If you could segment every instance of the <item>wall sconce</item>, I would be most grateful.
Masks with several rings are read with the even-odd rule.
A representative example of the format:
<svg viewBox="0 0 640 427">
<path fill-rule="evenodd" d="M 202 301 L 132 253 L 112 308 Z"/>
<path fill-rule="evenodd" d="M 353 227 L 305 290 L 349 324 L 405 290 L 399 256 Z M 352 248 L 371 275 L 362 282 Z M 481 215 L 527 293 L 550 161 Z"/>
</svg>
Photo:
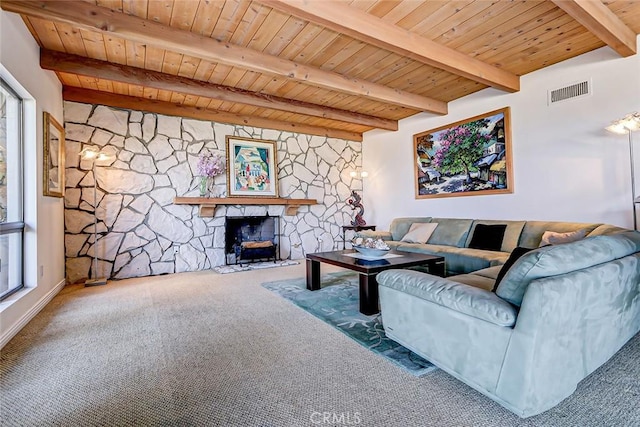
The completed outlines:
<svg viewBox="0 0 640 427">
<path fill-rule="evenodd" d="M 92 161 L 92 170 L 94 183 L 93 187 L 94 231 L 93 247 L 94 255 L 92 262 L 93 267 L 90 271 L 89 278 L 85 282 L 85 286 L 91 286 L 104 285 L 108 282 L 106 277 L 97 277 L 98 273 L 97 242 L 97 218 L 96 214 L 97 202 L 97 181 L 95 172 L 96 170 L 96 162 L 111 160 L 116 154 L 103 151 L 95 147 L 87 147 L 80 152 L 80 155 L 83 160 L 88 160 Z"/>
<path fill-rule="evenodd" d="M 364 171 L 361 171 L 359 174 L 359 175 L 361 178 L 365 178 L 368 177 L 368 172 Z M 351 177 L 354 178 L 358 176 L 358 173 L 355 171 L 351 171 L 350 174 Z"/>
<path fill-rule="evenodd" d="M 86 160 L 93 160 L 102 161 L 109 160 L 113 157 L 113 153 L 108 153 L 104 151 L 100 150 L 95 147 L 87 147 L 80 152 L 81 157 Z"/>
<path fill-rule="evenodd" d="M 347 202 L 351 208 L 351 209 L 356 211 L 354 219 L 350 223 L 352 226 L 361 227 L 366 225 L 366 222 L 363 217 L 364 213 L 364 207 L 361 202 L 361 198 L 355 190 L 351 190 L 351 195 Z M 368 172 L 364 171 L 358 172 L 351 170 L 350 175 L 353 179 L 359 176 L 363 179 L 368 177 Z"/>
<path fill-rule="evenodd" d="M 632 137 L 632 132 L 640 130 L 640 113 L 633 112 L 618 120 L 614 121 L 605 129 L 613 133 L 620 134 L 628 134 L 631 178 L 632 198 L 634 230 L 638 230 L 637 223 L 637 206 L 640 202 L 640 198 L 636 198 L 634 163 L 634 153 Z"/>
</svg>

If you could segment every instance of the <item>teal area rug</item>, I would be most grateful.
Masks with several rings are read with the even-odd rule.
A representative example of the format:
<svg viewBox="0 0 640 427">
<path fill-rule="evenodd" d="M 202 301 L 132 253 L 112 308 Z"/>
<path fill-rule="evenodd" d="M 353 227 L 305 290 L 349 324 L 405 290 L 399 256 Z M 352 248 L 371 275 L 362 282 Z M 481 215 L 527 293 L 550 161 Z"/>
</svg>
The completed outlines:
<svg viewBox="0 0 640 427">
<path fill-rule="evenodd" d="M 315 291 L 306 290 L 306 279 L 304 278 L 263 283 L 262 286 L 274 292 L 337 329 L 368 349 L 378 354 L 416 376 L 421 376 L 437 368 L 433 364 L 385 336 L 380 314 L 367 316 L 359 312 L 359 299 L 358 276 L 352 273 L 332 273 L 322 277 L 322 289 Z"/>
</svg>

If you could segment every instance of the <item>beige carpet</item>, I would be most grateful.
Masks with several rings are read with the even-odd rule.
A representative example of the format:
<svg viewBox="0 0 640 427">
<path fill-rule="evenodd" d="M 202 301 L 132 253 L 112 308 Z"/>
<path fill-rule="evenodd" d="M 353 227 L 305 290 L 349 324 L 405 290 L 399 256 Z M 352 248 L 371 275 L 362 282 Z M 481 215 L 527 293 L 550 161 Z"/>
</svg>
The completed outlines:
<svg viewBox="0 0 640 427">
<path fill-rule="evenodd" d="M 640 336 L 636 336 L 612 360 L 580 384 L 577 392 L 557 407 L 539 416 L 521 420 L 484 396 L 439 370 L 420 378 L 413 377 L 287 301 L 260 286 L 261 282 L 304 276 L 304 263 L 295 266 L 222 275 L 208 271 L 111 282 L 106 286 L 91 288 L 68 286 L 2 350 L 0 373 L 0 426 L 142 426 L 147 425 L 262 426 L 349 425 L 376 426 L 640 426 Z M 321 413 L 328 413 L 333 423 L 323 423 Z M 324 272 L 337 270 L 323 266 Z"/>
</svg>

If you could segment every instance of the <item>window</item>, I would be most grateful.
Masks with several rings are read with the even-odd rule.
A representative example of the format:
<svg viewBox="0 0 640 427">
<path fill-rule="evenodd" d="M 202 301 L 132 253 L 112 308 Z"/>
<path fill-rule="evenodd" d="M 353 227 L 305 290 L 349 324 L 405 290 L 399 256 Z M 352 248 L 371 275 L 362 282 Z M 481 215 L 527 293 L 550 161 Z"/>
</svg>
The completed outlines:
<svg viewBox="0 0 640 427">
<path fill-rule="evenodd" d="M 22 100 L 9 86 L 4 80 L 0 79 L 0 300 L 4 298 L 23 287 L 23 234 L 24 230 L 23 211 L 22 166 Z"/>
</svg>

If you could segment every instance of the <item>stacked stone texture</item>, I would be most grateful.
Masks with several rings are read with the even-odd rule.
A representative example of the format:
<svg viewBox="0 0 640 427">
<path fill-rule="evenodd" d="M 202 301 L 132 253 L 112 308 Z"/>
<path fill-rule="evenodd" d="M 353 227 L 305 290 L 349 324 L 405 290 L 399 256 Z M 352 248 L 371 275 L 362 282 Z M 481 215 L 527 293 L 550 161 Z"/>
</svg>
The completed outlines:
<svg viewBox="0 0 640 427">
<path fill-rule="evenodd" d="M 66 136 L 65 245 L 67 281 L 74 283 L 89 277 L 123 278 L 202 270 L 225 264 L 224 216 L 280 215 L 280 251 L 282 258 L 301 259 L 307 253 L 338 248 L 342 225 L 350 222 L 353 212 L 346 203 L 351 189 L 362 189 L 362 181 L 350 177 L 349 172 L 361 166 L 361 146 L 358 142 L 243 126 L 237 126 L 65 101 L 64 113 Z M 285 215 L 283 206 L 262 206 L 218 205 L 213 218 L 199 218 L 197 205 L 173 205 L 175 196 L 199 196 L 196 164 L 202 150 L 225 153 L 226 135 L 277 141 L 279 192 L 282 198 L 316 198 L 320 204 L 300 207 L 296 216 Z M 90 145 L 113 154 L 109 160 L 96 162 L 94 176 L 93 163 L 80 157 L 80 151 Z M 226 175 L 215 177 L 215 193 L 226 194 Z M 97 219 L 97 242 L 94 242 L 94 212 Z M 93 271 L 92 256 L 98 256 L 97 271 Z M 94 180 L 97 184 L 97 196 L 94 202 L 93 190 Z"/>
</svg>

